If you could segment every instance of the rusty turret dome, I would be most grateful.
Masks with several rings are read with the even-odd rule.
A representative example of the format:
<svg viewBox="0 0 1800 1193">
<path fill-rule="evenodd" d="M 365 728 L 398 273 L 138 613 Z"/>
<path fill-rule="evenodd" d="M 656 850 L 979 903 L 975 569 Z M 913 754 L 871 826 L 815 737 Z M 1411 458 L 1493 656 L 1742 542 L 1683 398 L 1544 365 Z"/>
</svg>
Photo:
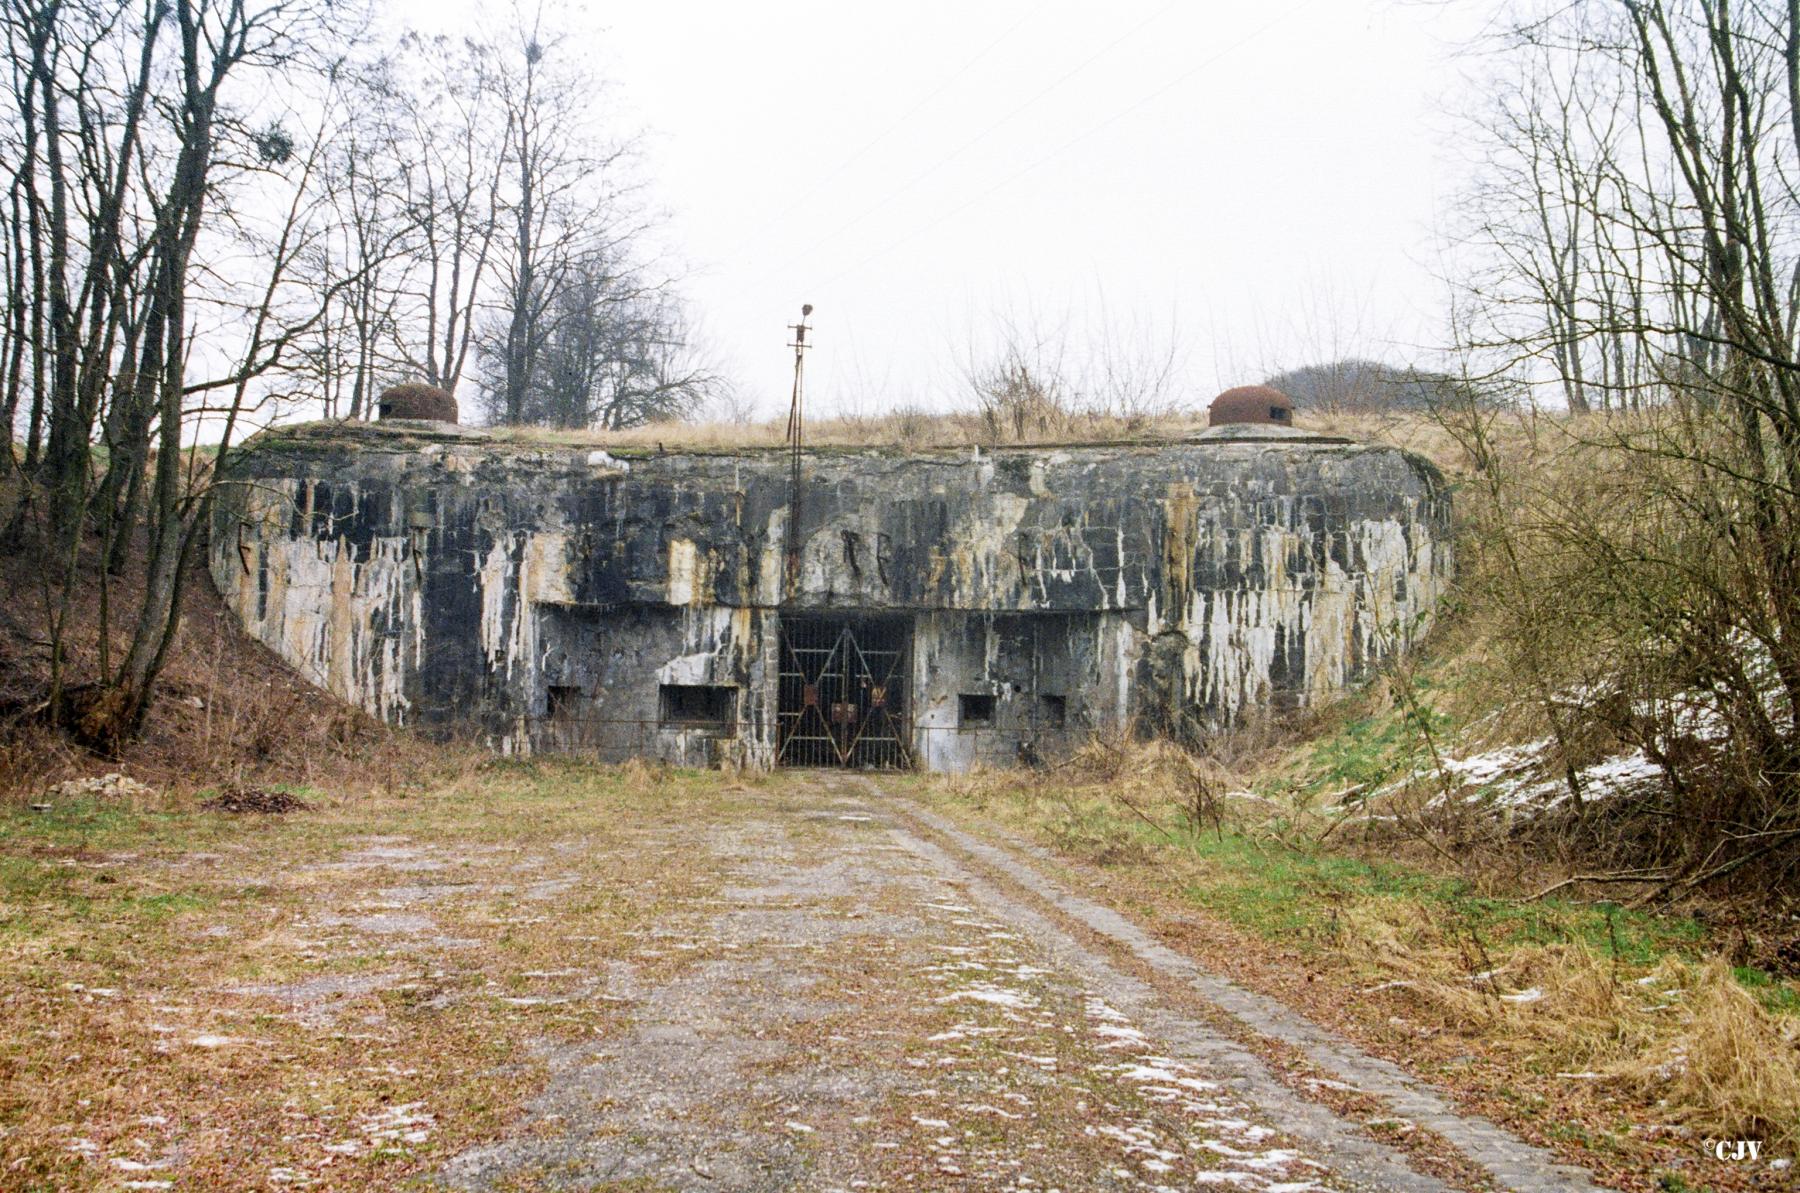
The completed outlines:
<svg viewBox="0 0 1800 1193">
<path fill-rule="evenodd" d="M 1271 424 L 1289 427 L 1293 426 L 1293 405 L 1288 396 L 1273 388 L 1261 385 L 1233 387 L 1220 394 L 1209 406 L 1209 425 L 1214 427 L 1231 424 Z"/>
<path fill-rule="evenodd" d="M 403 383 L 391 387 L 381 393 L 377 400 L 378 415 L 382 420 L 395 419 L 425 420 L 452 423 L 458 423 L 458 405 L 452 394 L 442 388 L 422 383 Z"/>
</svg>

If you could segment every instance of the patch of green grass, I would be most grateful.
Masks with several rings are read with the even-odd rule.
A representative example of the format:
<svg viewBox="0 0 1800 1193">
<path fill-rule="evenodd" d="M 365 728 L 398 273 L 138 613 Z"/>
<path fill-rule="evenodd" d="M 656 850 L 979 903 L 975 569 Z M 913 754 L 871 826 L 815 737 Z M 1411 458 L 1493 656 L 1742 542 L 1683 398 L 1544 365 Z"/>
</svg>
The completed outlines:
<svg viewBox="0 0 1800 1193">
<path fill-rule="evenodd" d="M 1760 968 L 1748 966 L 1738 966 L 1733 968 L 1737 982 L 1755 995 L 1770 1012 L 1800 1015 L 1800 988 L 1792 982 L 1782 980 Z"/>
<path fill-rule="evenodd" d="M 17 841 L 36 841 L 48 845 L 79 845 L 96 836 L 105 836 L 131 831 L 139 817 L 128 805 L 84 797 L 54 801 L 47 811 L 36 811 L 14 806 L 7 809 L 3 821 L 5 835 Z"/>
<path fill-rule="evenodd" d="M 1308 764 L 1310 775 L 1309 789 L 1315 791 L 1362 785 L 1377 785 L 1400 770 L 1416 753 L 1416 735 L 1399 717 L 1381 715 L 1350 722 L 1337 734 L 1321 741 L 1313 747 Z"/>
<path fill-rule="evenodd" d="M 170 892 L 146 896 L 125 895 L 121 900 L 122 906 L 136 915 L 153 922 L 158 922 L 184 912 L 211 906 L 214 900 L 189 893 Z"/>
<path fill-rule="evenodd" d="M 1181 866 L 1183 898 L 1267 939 L 1314 952 L 1338 943 L 1340 912 L 1354 906 L 1370 908 L 1391 921 L 1417 920 L 1496 953 L 1516 946 L 1578 943 L 1631 966 L 1650 966 L 1667 953 L 1696 957 L 1704 941 L 1703 930 L 1693 918 L 1636 913 L 1613 904 L 1592 904 L 1554 900 L 1520 901 L 1483 896 L 1461 878 L 1433 875 L 1407 866 L 1325 851 L 1290 848 L 1264 837 L 1172 824 L 1158 829 L 1103 801 L 1071 799 L 1040 804 L 1059 809 L 1044 827 L 1056 843 L 1097 861 L 1155 862 L 1160 859 Z"/>
<path fill-rule="evenodd" d="M 91 797 L 55 801 L 48 811 L 34 811 L 19 805 L 0 805 L 0 838 L 14 850 L 49 851 L 97 850 L 196 849 L 210 845 L 235 831 L 234 818 L 222 816 L 197 817 L 177 808 L 137 808 L 123 802 Z"/>
<path fill-rule="evenodd" d="M 56 905 L 58 914 L 74 920 L 88 920 L 94 916 L 94 901 L 85 890 L 76 890 L 75 883 L 82 873 L 73 867 L 50 860 L 0 854 L 0 938 L 29 939 L 45 935 L 50 925 L 37 909 L 50 904 Z"/>
<path fill-rule="evenodd" d="M 1433 709 L 1425 699 L 1433 684 L 1422 676 L 1414 680 L 1412 701 L 1350 721 L 1313 744 L 1306 757 L 1303 776 L 1295 786 L 1312 794 L 1358 787 L 1373 788 L 1417 769 L 1427 761 L 1426 734 L 1443 735 L 1453 726 L 1452 718 Z"/>
<path fill-rule="evenodd" d="M 1460 879 L 1427 874 L 1399 864 L 1373 862 L 1347 855 L 1296 850 L 1242 836 L 1181 832 L 1188 850 L 1204 861 L 1209 881 L 1189 888 L 1189 898 L 1224 914 L 1235 923 L 1272 939 L 1316 941 L 1330 938 L 1333 909 L 1366 900 L 1409 905 L 1460 933 L 1473 933 L 1488 948 L 1528 944 L 1582 943 L 1628 964 L 1648 965 L 1668 951 L 1691 952 L 1703 937 L 1699 925 L 1687 917 L 1658 917 L 1610 906 L 1544 900 L 1529 903 L 1481 896 Z"/>
</svg>

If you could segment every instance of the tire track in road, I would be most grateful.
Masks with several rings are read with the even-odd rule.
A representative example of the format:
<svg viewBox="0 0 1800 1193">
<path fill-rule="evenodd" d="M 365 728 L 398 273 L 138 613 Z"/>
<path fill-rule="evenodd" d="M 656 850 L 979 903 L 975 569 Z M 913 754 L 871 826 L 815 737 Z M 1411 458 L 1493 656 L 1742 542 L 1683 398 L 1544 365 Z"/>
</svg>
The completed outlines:
<svg viewBox="0 0 1800 1193">
<path fill-rule="evenodd" d="M 1370 1136 L 1365 1123 L 1341 1117 L 1323 1104 L 1302 1098 L 1244 1044 L 1210 1025 L 1155 989 L 1162 982 L 1183 989 L 1256 1035 L 1298 1052 L 1335 1082 L 1383 1100 L 1391 1112 L 1446 1141 L 1498 1187 L 1523 1193 L 1600 1193 L 1587 1171 L 1557 1162 L 1549 1152 L 1517 1138 L 1485 1118 L 1456 1111 L 1439 1091 L 1315 1024 L 1283 1004 L 1215 975 L 1163 944 L 1115 910 L 1073 892 L 1026 859 L 1053 860 L 1044 851 L 1022 844 L 1007 848 L 976 837 L 940 815 L 866 776 L 853 774 L 846 782 L 870 799 L 869 808 L 890 816 L 897 841 L 942 869 L 965 873 L 972 897 L 1027 932 L 1177 1056 L 1227 1080 L 1229 1086 L 1311 1147 L 1336 1171 L 1376 1189 L 1445 1189 L 1443 1182 L 1410 1166 L 1404 1153 Z M 1100 940 L 1105 950 L 1083 943 L 1082 935 Z M 1127 971 L 1148 970 L 1156 984 Z M 1124 966 L 1103 954 L 1115 952 Z"/>
</svg>

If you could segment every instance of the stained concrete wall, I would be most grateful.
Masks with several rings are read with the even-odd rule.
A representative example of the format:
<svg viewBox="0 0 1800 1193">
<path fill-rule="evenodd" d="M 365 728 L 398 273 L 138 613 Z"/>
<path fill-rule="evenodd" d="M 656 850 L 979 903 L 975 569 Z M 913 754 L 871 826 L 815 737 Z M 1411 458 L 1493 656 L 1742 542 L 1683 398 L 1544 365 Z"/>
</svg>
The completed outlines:
<svg viewBox="0 0 1800 1193">
<path fill-rule="evenodd" d="M 781 452 L 635 453 L 500 440 L 469 429 L 390 423 L 318 425 L 259 436 L 231 461 L 214 512 L 210 560 L 216 583 L 248 630 L 325 688 L 395 723 L 458 728 L 512 751 L 567 746 L 693 762 L 773 763 L 780 611 L 902 612 L 912 619 L 914 753 L 933 769 L 1026 759 L 1124 722 L 1205 730 L 1233 724 L 1258 706 L 1302 706 L 1361 677 L 1387 652 L 1403 648 L 1426 627 L 1449 573 L 1449 501 L 1431 466 L 1399 450 L 1296 435 L 1243 434 L 1181 443 L 931 452 L 815 450 L 804 462 L 798 584 L 785 587 L 790 508 L 787 458 Z M 663 724 L 660 684 L 705 684 L 735 687 L 730 734 Z M 993 694 L 994 725 L 978 732 L 957 724 L 960 695 Z"/>
</svg>

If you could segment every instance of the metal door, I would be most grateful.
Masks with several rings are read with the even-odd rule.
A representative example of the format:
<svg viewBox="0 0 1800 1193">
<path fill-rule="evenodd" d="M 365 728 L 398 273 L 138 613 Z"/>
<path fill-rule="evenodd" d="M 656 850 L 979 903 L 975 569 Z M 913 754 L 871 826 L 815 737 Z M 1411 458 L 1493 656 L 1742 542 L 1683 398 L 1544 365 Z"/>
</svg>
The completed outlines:
<svg viewBox="0 0 1800 1193">
<path fill-rule="evenodd" d="M 788 766 L 836 766 L 852 768 L 910 768 L 912 764 L 907 706 L 910 671 L 910 623 L 902 618 L 783 618 L 781 623 L 777 763 Z"/>
</svg>

